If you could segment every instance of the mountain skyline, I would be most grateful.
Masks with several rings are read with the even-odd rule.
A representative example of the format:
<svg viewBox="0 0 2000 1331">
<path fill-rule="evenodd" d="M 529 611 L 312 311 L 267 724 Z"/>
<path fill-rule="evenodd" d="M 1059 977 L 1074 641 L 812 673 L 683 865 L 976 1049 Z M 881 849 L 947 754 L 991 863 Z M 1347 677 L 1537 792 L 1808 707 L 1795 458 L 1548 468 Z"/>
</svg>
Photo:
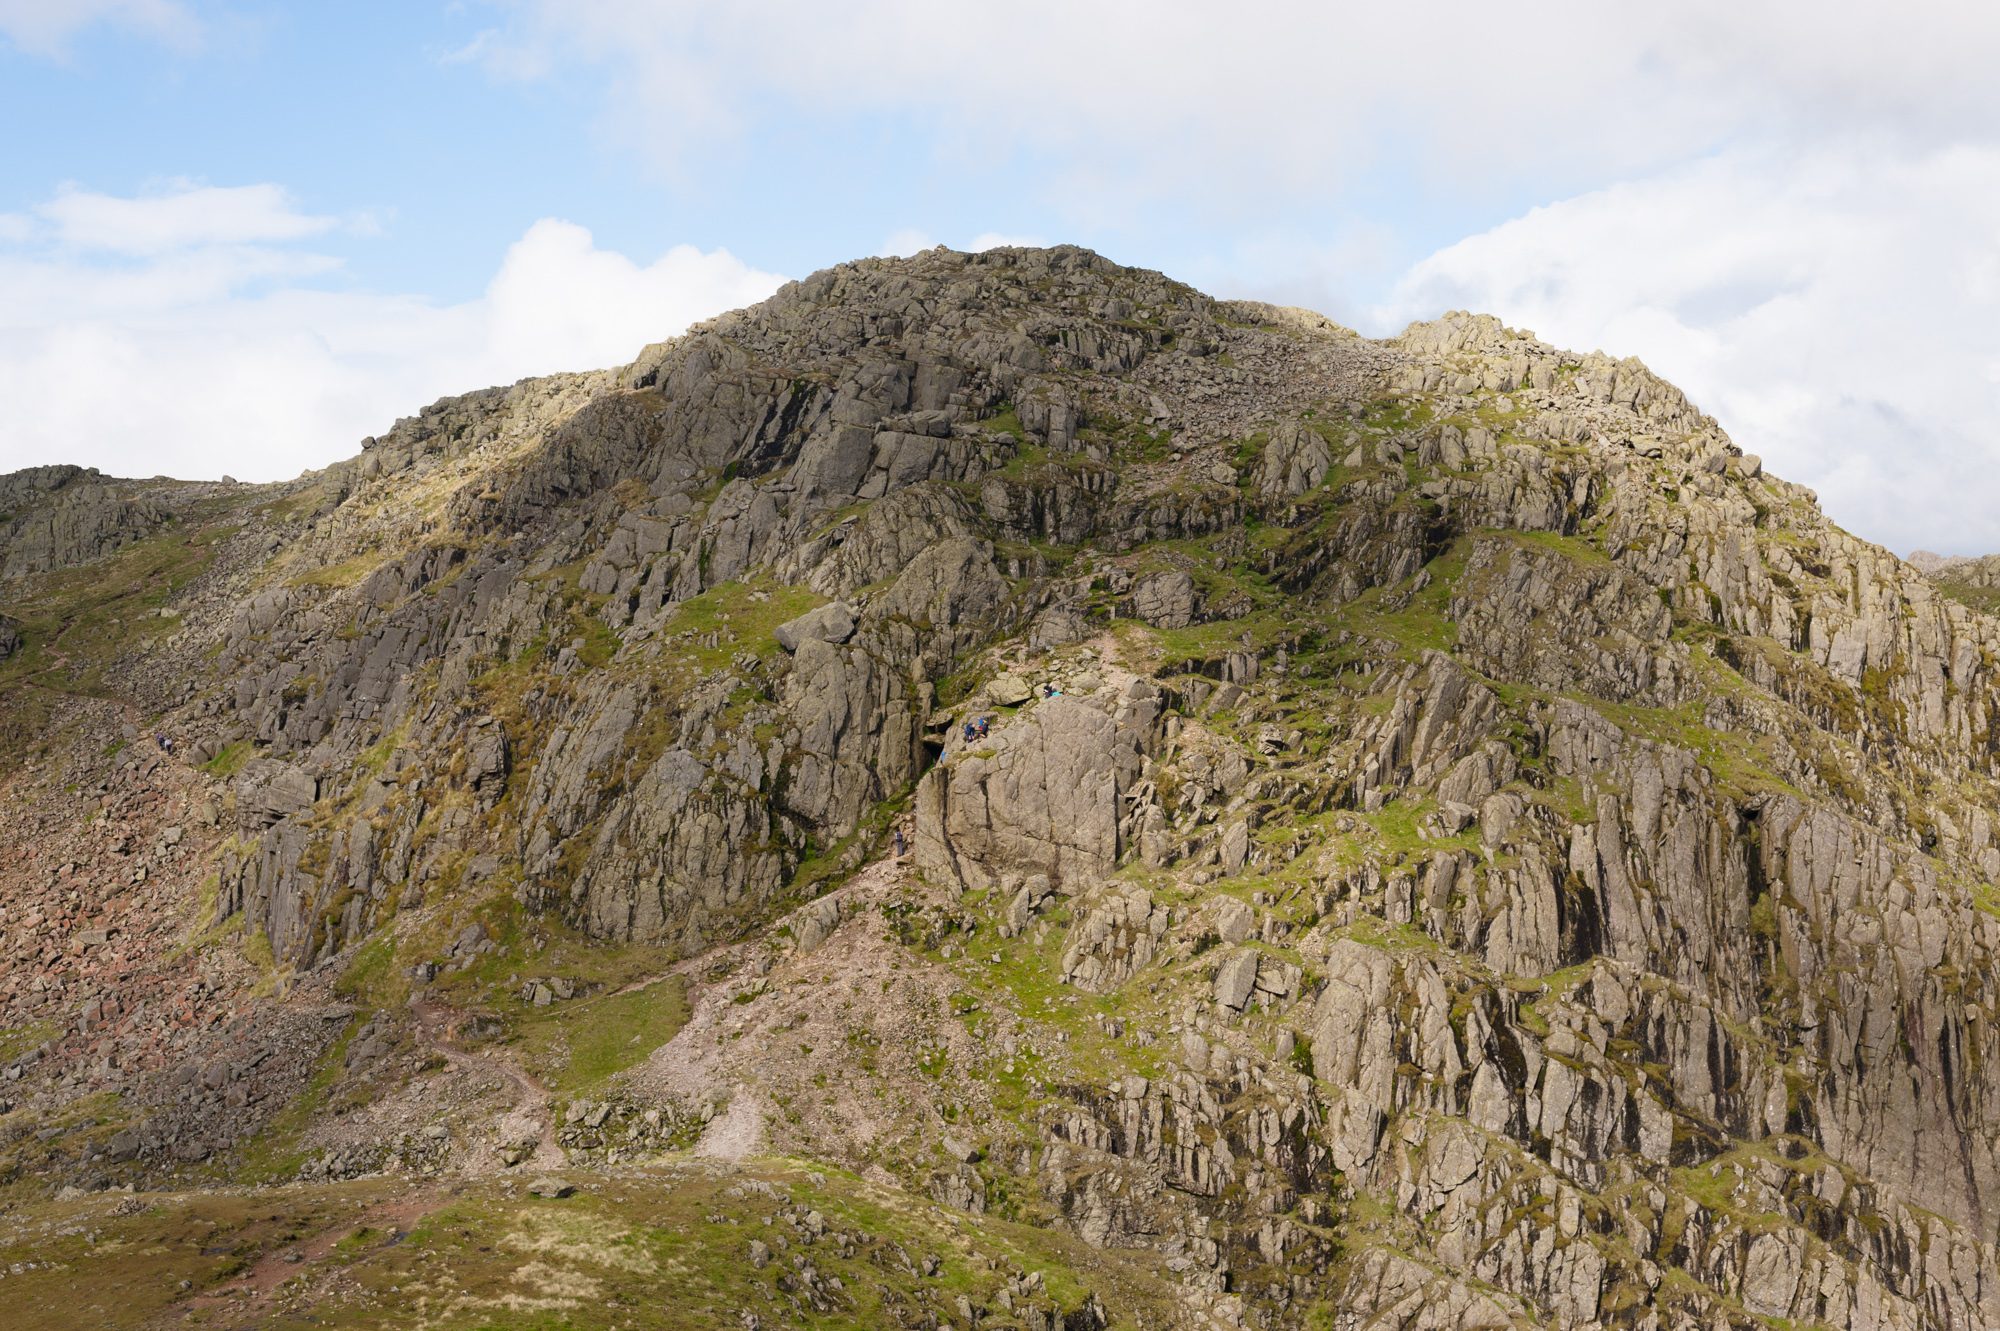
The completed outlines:
<svg viewBox="0 0 2000 1331">
<path fill-rule="evenodd" d="M 159 0 L 57 5 L 0 3 L 0 113 L 27 127 L 0 166 L 1 468 L 75 460 L 115 473 L 275 479 L 332 462 L 421 402 L 480 383 L 621 363 L 649 343 L 852 254 L 1070 240 L 1230 295 L 1308 306 L 1376 336 L 1457 307 L 1489 312 L 1558 344 L 1637 357 L 1696 396 L 1743 447 L 1816 490 L 1841 522 L 1891 547 L 1973 555 L 2000 546 L 2000 507 L 1985 486 L 2000 376 L 1987 333 L 2000 298 L 2000 106 L 1986 73 L 1997 45 L 1991 10 L 1973 5 L 1683 6 L 1672 23 L 1560 4 L 1515 17 L 1449 4 L 1420 19 L 1343 6 L 1259 5 L 1225 22 L 1193 7 L 934 7 L 875 2 L 832 25 L 811 6 L 481 3 L 304 10 L 280 5 Z"/>
</svg>

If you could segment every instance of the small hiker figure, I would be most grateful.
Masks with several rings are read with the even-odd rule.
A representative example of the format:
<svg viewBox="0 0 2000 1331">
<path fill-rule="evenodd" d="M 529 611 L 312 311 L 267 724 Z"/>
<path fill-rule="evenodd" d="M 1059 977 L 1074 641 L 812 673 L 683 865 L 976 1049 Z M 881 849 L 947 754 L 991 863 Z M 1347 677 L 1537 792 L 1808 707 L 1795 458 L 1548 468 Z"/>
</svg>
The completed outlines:
<svg viewBox="0 0 2000 1331">
<path fill-rule="evenodd" d="M 1062 691 L 1051 683 L 1045 683 L 1043 686 L 1043 697 L 1046 699 L 1054 698 L 1063 696 Z"/>
<path fill-rule="evenodd" d="M 172 751 L 172 744 L 171 740 L 163 735 L 156 735 L 156 742 L 161 751 L 170 755 Z"/>
<path fill-rule="evenodd" d="M 968 744 L 974 741 L 979 735 L 979 726 L 973 721 L 967 720 L 963 726 L 963 739 Z"/>
<path fill-rule="evenodd" d="M 976 733 L 976 737 L 980 739 L 984 739 L 988 737 L 990 725 L 990 717 L 982 717 L 977 721 Z"/>
<path fill-rule="evenodd" d="M 895 858 L 901 858 L 905 852 L 905 838 L 903 829 L 899 826 L 894 829 L 893 840 Z"/>
</svg>

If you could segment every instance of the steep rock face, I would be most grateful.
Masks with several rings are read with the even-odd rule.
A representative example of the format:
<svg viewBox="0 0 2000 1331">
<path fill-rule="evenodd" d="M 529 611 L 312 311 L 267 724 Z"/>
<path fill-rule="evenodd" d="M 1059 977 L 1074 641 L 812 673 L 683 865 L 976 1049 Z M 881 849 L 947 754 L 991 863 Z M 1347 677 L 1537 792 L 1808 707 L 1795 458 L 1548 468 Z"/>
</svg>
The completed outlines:
<svg viewBox="0 0 2000 1331">
<path fill-rule="evenodd" d="M 956 759 L 933 769 L 918 791 L 918 862 L 966 888 L 1011 885 L 1034 875 L 1070 893 L 1112 874 L 1122 852 L 1121 824 L 1129 793 L 1140 771 L 1140 747 L 1157 715 L 1157 694 L 1145 681 L 1138 681 L 1108 709 L 1066 699 L 1052 700 L 1001 731 L 989 750 L 970 739 Z"/>
<path fill-rule="evenodd" d="M 322 976 L 371 1013 L 340 1075 L 366 1078 L 439 1007 L 512 1032 L 583 990 L 546 958 L 606 977 L 590 1001 L 630 1001 L 638 956 L 693 986 L 694 1019 L 645 1069 L 574 1100 L 548 1143 L 509 1119 L 501 1159 L 566 1147 L 594 1161 L 671 1145 L 742 1151 L 744 1134 L 883 1174 L 920 1195 L 1154 1252 L 1184 1290 L 1191 1323 L 1293 1326 L 1959 1327 L 2000 1323 L 1995 988 L 2000 625 L 1965 595 L 1846 535 L 1637 362 L 1566 354 L 1483 317 L 1454 314 L 1378 344 L 1296 311 L 1223 303 L 1077 250 L 933 254 L 835 268 L 604 374 L 537 380 L 434 404 L 336 466 L 274 491 L 158 501 L 214 548 L 101 669 L 177 742 L 214 798 L 214 902 L 200 917 L 270 949 L 273 988 Z M 85 619 L 71 582 L 21 572 L 89 559 L 113 581 L 151 510 L 127 484 L 53 474 L 8 478 L 23 651 L 0 662 L 10 699 L 52 689 L 54 636 Z M 85 1028 L 74 987 L 41 988 L 5 971 L 9 1027 L 48 1022 L 47 1056 L 13 1066 L 53 1103 L 119 1083 L 136 1017 Z M 147 1086 L 158 1124 L 199 1117 L 201 1071 Z M 6 881 L 24 895 L 76 880 L 68 850 Z M 162 1134 L 135 1129 L 126 1165 L 152 1169 Z M 873 862 L 892 823 L 914 854 Z"/>
<path fill-rule="evenodd" d="M 1104 337 L 1100 321 L 1052 314 L 1037 341 L 1012 326 L 1034 283 L 1133 286 L 1133 300 L 1197 306 L 1184 288 L 1115 272 L 1094 257 L 1061 252 L 986 275 L 959 259 L 965 288 L 950 293 L 868 289 L 865 335 L 841 274 L 787 289 L 754 320 L 735 315 L 649 356 L 594 397 L 557 381 L 434 407 L 334 472 L 343 498 L 321 526 L 358 525 L 377 489 L 406 484 L 426 460 L 491 462 L 448 503 L 458 531 L 516 530 L 514 540 L 474 548 L 448 531 L 417 552 L 371 560 L 380 538 L 357 532 L 317 558 L 362 545 L 353 591 L 330 599 L 291 588 L 260 594 L 230 631 L 237 709 L 257 741 L 320 767 L 337 767 L 388 732 L 406 735 L 405 752 L 463 744 L 470 715 L 442 703 L 529 652 L 566 677 L 576 665 L 641 677 L 687 649 L 715 654 L 732 687 L 705 680 L 690 699 L 578 679 L 537 690 L 514 750 L 544 750 L 517 802 L 524 900 L 568 902 L 575 919 L 612 936 L 692 943 L 708 934 L 696 917 L 764 901 L 811 840 L 836 841 L 916 774 L 922 684 L 1000 623 L 1002 586 L 985 549 L 957 490 L 1021 445 L 980 425 L 1003 402 L 1061 436 L 1076 414 L 1044 372 L 1062 366 L 1125 367 L 1145 354 L 1148 337 Z M 359 889 L 352 857 L 342 874 L 314 868 L 338 828 L 302 829 L 297 818 L 261 829 L 256 848 L 228 870 L 224 908 L 255 904 L 289 956 L 329 956 L 353 933 L 296 926 Z M 776 574 L 838 596 L 888 582 L 858 613 L 854 643 L 793 644 L 740 632 L 734 622 L 779 603 L 759 586 Z M 404 820 L 376 840 L 415 846 L 436 810 L 385 797 L 383 810 Z M 355 917 L 366 929 L 403 888 L 405 859 L 394 855 Z M 460 822 L 407 871 L 423 882 L 470 830 Z M 861 520 L 827 521 L 833 511 L 875 497 Z M 524 452 L 507 441 L 539 427 L 547 442 Z M 435 685 L 418 693 L 416 668 L 438 661 Z M 411 772 L 395 788 L 410 792 L 428 778 Z"/>
</svg>

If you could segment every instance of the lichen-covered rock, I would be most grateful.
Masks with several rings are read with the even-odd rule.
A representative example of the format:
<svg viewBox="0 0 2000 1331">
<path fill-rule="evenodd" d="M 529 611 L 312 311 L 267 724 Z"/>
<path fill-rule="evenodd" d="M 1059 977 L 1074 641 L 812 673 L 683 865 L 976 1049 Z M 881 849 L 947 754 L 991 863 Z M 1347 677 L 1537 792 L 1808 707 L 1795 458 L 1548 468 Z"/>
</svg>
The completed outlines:
<svg viewBox="0 0 2000 1331">
<path fill-rule="evenodd" d="M 803 641 L 811 640 L 835 644 L 844 643 L 853 635 L 856 625 L 851 608 L 840 602 L 832 602 L 778 626 L 774 633 L 775 640 L 786 652 L 796 652 Z"/>
<path fill-rule="evenodd" d="M 1237 949 L 1226 956 L 1217 966 L 1214 981 L 1214 999 L 1219 1006 L 1240 1011 L 1247 1005 L 1257 985 L 1260 958 L 1256 951 L 1248 949 Z"/>
<path fill-rule="evenodd" d="M 1185 570 L 1168 570 L 1145 575 L 1133 584 L 1131 595 L 1131 614 L 1155 627 L 1171 629 L 1184 628 L 1194 623 L 1198 608 L 1198 594 L 1192 577 Z"/>
<path fill-rule="evenodd" d="M 1169 912 L 1157 906 L 1142 889 L 1108 893 L 1092 901 L 1074 923 L 1057 968 L 1061 981 L 1092 992 L 1109 992 L 1130 979 L 1152 961 L 1170 924 Z"/>
<path fill-rule="evenodd" d="M 1329 473 L 1333 459 L 1327 440 L 1301 420 L 1289 419 L 1274 427 L 1260 459 L 1256 479 L 1257 488 L 1266 499 L 1279 500 L 1295 498 L 1320 485 Z"/>
<path fill-rule="evenodd" d="M 293 764 L 275 760 L 257 759 L 248 764 L 238 782 L 236 794 L 238 817 L 245 832 L 261 828 L 307 810 L 318 796 L 318 783 L 310 774 Z"/>
</svg>

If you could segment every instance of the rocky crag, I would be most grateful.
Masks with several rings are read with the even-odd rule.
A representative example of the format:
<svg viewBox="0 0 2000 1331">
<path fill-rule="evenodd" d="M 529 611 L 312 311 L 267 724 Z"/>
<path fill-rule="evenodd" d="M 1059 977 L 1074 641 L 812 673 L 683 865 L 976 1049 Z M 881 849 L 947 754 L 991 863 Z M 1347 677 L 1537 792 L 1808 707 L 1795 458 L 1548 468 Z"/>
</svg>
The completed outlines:
<svg viewBox="0 0 2000 1331">
<path fill-rule="evenodd" d="M 684 1263 L 687 1325 L 1966 1328 L 2000 1324 L 2000 996 L 1990 979 L 2000 942 L 2000 622 L 1982 613 L 1977 567 L 1922 571 L 1846 534 L 1638 362 L 1566 352 L 1461 313 L 1373 342 L 1305 312 L 1223 301 L 1075 249 L 931 254 L 834 268 L 604 373 L 532 381 L 435 403 L 329 469 L 277 487 L 122 482 L 57 467 L 0 478 L 0 1111 L 0 1253 L 50 1298 L 116 1263 L 48 1245 L 117 1227 L 129 1186 L 190 1217 L 246 1183 L 403 1191 L 535 1249 L 535 1223 L 641 1224 L 627 1215 L 494 1209 L 514 1175 L 561 1169 L 598 1197 L 697 1175 L 738 1190 L 674 1232 L 732 1272 L 728 1293 Z M 418 1290 L 440 1326 L 614 1322 L 616 1259 L 459 1304 L 468 1255 L 375 1289 L 377 1309 Z M 346 1228 L 320 1245 L 245 1227 L 240 1261 L 295 1252 L 292 1310 L 353 1317 L 362 1221 L 314 1199 Z M 189 1269 L 183 1304 L 254 1321 L 274 1309 L 251 1269 Z M 954 1225 L 970 1266 L 924 1255 Z"/>
</svg>

